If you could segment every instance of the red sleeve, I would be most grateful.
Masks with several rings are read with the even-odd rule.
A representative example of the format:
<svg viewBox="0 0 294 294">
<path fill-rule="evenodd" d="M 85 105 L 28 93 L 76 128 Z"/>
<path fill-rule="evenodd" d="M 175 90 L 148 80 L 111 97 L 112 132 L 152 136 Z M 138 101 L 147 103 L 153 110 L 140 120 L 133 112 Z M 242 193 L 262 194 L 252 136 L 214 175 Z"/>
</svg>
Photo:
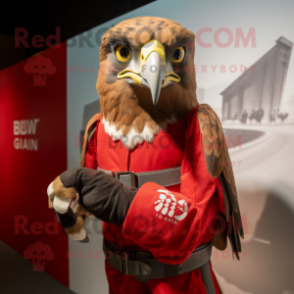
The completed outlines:
<svg viewBox="0 0 294 294">
<path fill-rule="evenodd" d="M 143 185 L 138 191 L 131 205 L 126 217 L 123 227 L 123 235 L 152 253 L 156 259 L 162 262 L 173 264 L 181 263 L 185 261 L 196 247 L 212 239 L 214 234 L 211 223 L 219 208 L 221 188 L 219 180 L 210 176 L 207 169 L 203 152 L 201 135 L 197 115 L 197 108 L 191 111 L 188 120 L 188 127 L 186 131 L 186 143 L 181 174 L 181 189 L 180 193 L 170 191 L 162 187 L 155 183 L 150 182 Z"/>
</svg>

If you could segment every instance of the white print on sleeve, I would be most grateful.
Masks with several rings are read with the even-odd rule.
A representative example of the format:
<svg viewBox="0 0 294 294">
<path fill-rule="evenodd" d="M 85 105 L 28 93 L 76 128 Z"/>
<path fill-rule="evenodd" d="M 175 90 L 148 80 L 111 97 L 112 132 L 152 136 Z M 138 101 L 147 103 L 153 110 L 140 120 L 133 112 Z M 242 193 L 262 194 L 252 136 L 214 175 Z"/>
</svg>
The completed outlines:
<svg viewBox="0 0 294 294">
<path fill-rule="evenodd" d="M 156 204 L 155 208 L 156 212 L 160 212 L 162 215 L 167 216 L 171 218 L 175 217 L 174 218 L 179 221 L 183 220 L 187 215 L 188 207 L 187 203 L 184 199 L 178 200 L 176 199 L 174 195 L 170 193 L 170 191 L 159 189 L 158 192 L 160 192 L 159 199 L 153 204 Z M 181 211 L 183 213 L 179 214 L 175 214 L 176 209 L 177 207 L 177 211 Z"/>
</svg>

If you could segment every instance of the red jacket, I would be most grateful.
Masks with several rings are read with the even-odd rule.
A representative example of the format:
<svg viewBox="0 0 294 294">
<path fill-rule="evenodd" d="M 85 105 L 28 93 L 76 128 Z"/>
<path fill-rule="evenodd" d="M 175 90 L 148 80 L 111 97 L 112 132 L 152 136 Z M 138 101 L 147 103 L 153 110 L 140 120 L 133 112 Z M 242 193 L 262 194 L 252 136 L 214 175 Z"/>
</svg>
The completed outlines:
<svg viewBox="0 0 294 294">
<path fill-rule="evenodd" d="M 106 239 L 115 243 L 123 250 L 138 251 L 150 251 L 156 259 L 164 263 L 177 264 L 184 262 L 196 247 L 210 241 L 214 235 L 212 221 L 217 212 L 221 211 L 225 215 L 223 196 L 219 180 L 210 176 L 207 169 L 203 152 L 202 139 L 197 116 L 197 107 L 190 112 L 187 119 L 182 120 L 175 124 L 169 125 L 165 132 L 160 131 L 152 143 L 145 142 L 136 146 L 133 150 L 129 150 L 118 140 L 114 142 L 106 132 L 98 114 L 97 128 L 87 146 L 84 166 L 90 168 L 99 168 L 115 171 L 130 171 L 139 172 L 157 170 L 181 166 L 181 184 L 165 188 L 151 182 L 144 184 L 138 191 L 129 209 L 123 226 L 103 223 L 103 232 Z M 172 278 L 152 279 L 148 282 L 139 282 L 132 276 L 123 275 L 106 263 L 106 271 L 111 293 L 117 294 L 122 293 L 134 294 L 153 293 L 157 294 L 190 293 L 206 293 L 205 287 L 201 279 L 201 274 L 198 269 Z M 212 272 L 216 293 L 221 293 L 214 276 Z"/>
</svg>

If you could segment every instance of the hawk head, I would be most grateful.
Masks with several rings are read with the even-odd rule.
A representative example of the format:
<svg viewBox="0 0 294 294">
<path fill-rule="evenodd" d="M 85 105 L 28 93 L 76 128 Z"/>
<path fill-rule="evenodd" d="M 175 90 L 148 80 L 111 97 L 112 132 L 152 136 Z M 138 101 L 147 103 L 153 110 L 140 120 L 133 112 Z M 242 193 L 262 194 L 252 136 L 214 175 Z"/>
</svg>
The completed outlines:
<svg viewBox="0 0 294 294">
<path fill-rule="evenodd" d="M 100 97 L 101 113 L 106 132 L 115 139 L 121 139 L 129 149 L 145 140 L 152 142 L 155 135 L 169 123 L 173 123 L 186 116 L 191 109 L 198 105 L 196 94 L 196 83 L 194 66 L 195 36 L 192 32 L 175 22 L 167 19 L 155 17 L 138 17 L 121 22 L 107 31 L 103 37 L 100 49 L 100 67 L 97 84 L 97 89 Z M 137 140 L 130 140 L 133 135 L 137 136 Z"/>
</svg>

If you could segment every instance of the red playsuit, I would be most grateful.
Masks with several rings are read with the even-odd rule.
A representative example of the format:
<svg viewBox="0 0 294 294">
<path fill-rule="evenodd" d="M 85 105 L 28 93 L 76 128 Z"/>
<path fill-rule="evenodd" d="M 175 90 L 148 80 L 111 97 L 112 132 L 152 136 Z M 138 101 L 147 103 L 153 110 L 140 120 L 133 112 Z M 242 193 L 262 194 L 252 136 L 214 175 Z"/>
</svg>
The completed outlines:
<svg viewBox="0 0 294 294">
<path fill-rule="evenodd" d="M 210 176 L 207 169 L 203 151 L 202 139 L 197 114 L 197 107 L 190 111 L 188 118 L 184 119 L 173 125 L 169 124 L 166 132 L 160 131 L 152 143 L 144 142 L 131 150 L 126 149 L 120 140 L 113 141 L 111 137 L 105 132 L 103 124 L 98 114 L 97 127 L 87 146 L 84 167 L 96 169 L 98 165 L 100 168 L 113 171 L 129 171 L 140 172 L 157 170 L 181 166 L 181 184 L 165 188 L 155 183 L 150 182 L 143 185 L 138 191 L 130 207 L 122 227 L 107 223 L 103 223 L 104 238 L 117 244 L 121 250 L 138 251 L 150 251 L 158 261 L 170 264 L 176 264 L 183 263 L 197 246 L 208 242 L 213 238 L 214 232 L 212 225 L 212 220 L 219 210 L 225 215 L 223 196 L 219 180 Z M 199 269 L 174 277 L 159 279 L 151 279 L 147 282 L 140 282 L 133 276 L 123 274 L 110 266 L 106 260 L 106 272 L 109 284 L 110 293 L 116 294 L 125 293 L 130 294 L 153 293 L 157 294 L 206 293 Z M 221 293 L 212 270 L 211 271 L 216 293 Z"/>
</svg>

